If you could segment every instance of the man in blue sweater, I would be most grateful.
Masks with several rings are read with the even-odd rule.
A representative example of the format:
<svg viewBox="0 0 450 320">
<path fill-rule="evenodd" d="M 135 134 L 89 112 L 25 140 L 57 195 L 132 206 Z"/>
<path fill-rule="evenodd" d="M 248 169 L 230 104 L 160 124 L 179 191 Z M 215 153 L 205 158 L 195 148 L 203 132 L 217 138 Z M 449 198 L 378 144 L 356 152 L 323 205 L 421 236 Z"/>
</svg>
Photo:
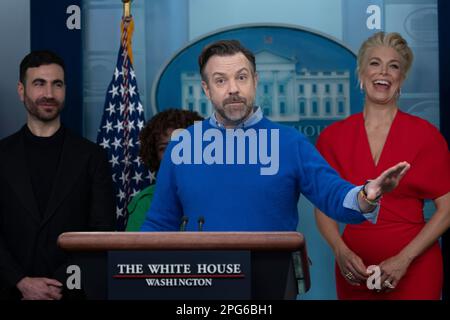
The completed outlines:
<svg viewBox="0 0 450 320">
<path fill-rule="evenodd" d="M 176 231 L 182 229 L 197 231 L 200 225 L 204 231 L 296 231 L 298 222 L 297 204 L 301 193 L 309 199 L 314 205 L 334 219 L 346 223 L 359 223 L 368 220 L 375 223 L 382 194 L 395 188 L 410 166 L 405 162 L 397 164 L 363 186 L 355 186 L 340 178 L 302 134 L 293 128 L 277 124 L 264 117 L 260 108 L 254 105 L 258 79 L 254 54 L 234 40 L 226 40 L 213 43 L 204 48 L 199 58 L 199 64 L 204 92 L 213 104 L 215 111 L 210 118 L 174 135 L 165 153 L 158 176 L 155 196 L 141 231 Z"/>
</svg>

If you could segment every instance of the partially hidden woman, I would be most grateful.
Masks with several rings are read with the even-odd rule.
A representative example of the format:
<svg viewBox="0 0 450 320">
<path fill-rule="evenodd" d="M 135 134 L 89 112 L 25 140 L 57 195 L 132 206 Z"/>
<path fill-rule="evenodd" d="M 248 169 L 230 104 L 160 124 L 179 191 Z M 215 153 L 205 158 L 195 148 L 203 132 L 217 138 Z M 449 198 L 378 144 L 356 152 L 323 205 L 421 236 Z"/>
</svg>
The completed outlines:
<svg viewBox="0 0 450 320">
<path fill-rule="evenodd" d="M 163 157 L 166 148 L 174 131 L 178 129 L 184 129 L 192 125 L 197 121 L 202 121 L 203 119 L 198 113 L 194 111 L 175 109 L 171 108 L 155 115 L 152 119 L 148 121 L 146 125 L 140 133 L 140 157 L 144 164 L 156 175 Z M 153 198 L 155 187 L 155 183 L 144 189 L 135 196 L 129 204 L 127 208 L 129 213 L 126 229 L 126 231 L 139 231 L 145 219 L 145 215 L 149 208 Z"/>
</svg>

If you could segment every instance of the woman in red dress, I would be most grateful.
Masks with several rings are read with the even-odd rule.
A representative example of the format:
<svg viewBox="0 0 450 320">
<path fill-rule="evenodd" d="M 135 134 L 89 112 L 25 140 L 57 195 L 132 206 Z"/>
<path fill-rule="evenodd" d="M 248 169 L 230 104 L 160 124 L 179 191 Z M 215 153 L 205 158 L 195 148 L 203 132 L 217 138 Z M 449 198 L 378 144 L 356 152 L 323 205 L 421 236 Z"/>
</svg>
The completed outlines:
<svg viewBox="0 0 450 320">
<path fill-rule="evenodd" d="M 367 39 L 360 48 L 358 55 L 358 74 L 361 87 L 365 93 L 364 112 L 353 115 L 326 128 L 319 137 L 317 147 L 330 164 L 347 180 L 357 185 L 363 185 L 369 178 L 377 176 L 387 168 L 400 161 L 408 161 L 411 165 L 410 170 L 394 191 L 383 196 L 376 225 L 366 222 L 359 225 L 347 225 L 341 237 L 335 222 L 316 209 L 316 220 L 320 231 L 333 250 L 336 258 L 336 280 L 338 299 L 440 299 L 443 279 L 442 258 L 438 240 L 450 225 L 450 157 L 446 141 L 435 127 L 423 119 L 400 111 L 397 102 L 401 86 L 412 63 L 413 55 L 405 40 L 397 33 L 387 33 L 379 32 Z M 367 280 L 370 275 L 366 268 L 374 265 L 379 267 L 381 285 L 376 288 L 367 285 Z M 427 223 L 422 212 L 425 199 L 432 199 L 437 209 Z M 370 283 L 376 284 L 374 277 L 370 277 Z"/>
</svg>

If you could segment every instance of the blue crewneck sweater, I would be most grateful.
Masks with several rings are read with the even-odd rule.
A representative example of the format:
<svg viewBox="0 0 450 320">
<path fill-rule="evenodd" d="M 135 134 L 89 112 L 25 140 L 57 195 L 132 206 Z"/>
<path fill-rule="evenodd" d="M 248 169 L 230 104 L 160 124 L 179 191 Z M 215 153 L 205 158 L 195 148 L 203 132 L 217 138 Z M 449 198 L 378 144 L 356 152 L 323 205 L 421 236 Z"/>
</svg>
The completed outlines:
<svg viewBox="0 0 450 320">
<path fill-rule="evenodd" d="M 198 164 L 194 164 L 194 142 L 191 146 L 191 164 L 174 164 L 172 151 L 179 150 L 180 145 L 172 140 L 166 151 L 159 171 L 155 194 L 141 231 L 179 231 L 182 216 L 190 218 L 185 229 L 189 231 L 198 231 L 198 217 L 204 217 L 203 231 L 296 231 L 298 222 L 297 204 L 301 193 L 309 199 L 314 205 L 334 219 L 347 223 L 359 223 L 366 220 L 360 212 L 343 207 L 344 198 L 354 186 L 342 179 L 338 175 L 326 162 L 311 143 L 296 129 L 275 123 L 263 117 L 258 123 L 240 130 L 253 130 L 258 133 L 260 129 L 266 129 L 270 138 L 272 132 L 278 131 L 279 137 L 279 165 L 277 173 L 272 175 L 261 175 L 261 168 L 269 166 L 260 163 L 250 164 L 247 156 L 245 164 L 237 164 L 236 149 L 234 155 L 234 164 Z M 201 122 L 203 133 L 210 128 L 222 133 L 224 147 L 226 134 L 224 128 L 214 128 L 208 119 Z M 195 129 L 192 125 L 186 130 L 194 140 Z M 202 151 L 214 140 L 209 137 L 210 141 L 202 142 Z M 188 160 L 188 154 L 176 152 L 174 154 L 183 155 Z M 226 163 L 226 149 L 223 155 L 223 163 Z M 273 151 L 269 148 L 269 155 Z"/>
</svg>

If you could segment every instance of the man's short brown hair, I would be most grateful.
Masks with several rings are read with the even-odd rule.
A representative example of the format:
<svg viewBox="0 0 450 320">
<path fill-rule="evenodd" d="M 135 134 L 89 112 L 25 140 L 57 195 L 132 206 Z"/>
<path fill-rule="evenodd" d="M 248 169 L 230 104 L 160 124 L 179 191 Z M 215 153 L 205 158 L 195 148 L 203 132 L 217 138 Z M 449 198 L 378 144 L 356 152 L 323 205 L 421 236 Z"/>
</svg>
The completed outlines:
<svg viewBox="0 0 450 320">
<path fill-rule="evenodd" d="M 211 57 L 215 55 L 222 56 L 233 55 L 238 53 L 242 53 L 250 62 L 253 70 L 252 69 L 253 75 L 256 71 L 256 66 L 255 57 L 253 53 L 242 45 L 238 40 L 220 40 L 206 46 L 202 51 L 198 59 L 198 62 L 201 76 L 203 81 L 207 82 L 207 78 L 204 73 L 204 69 L 208 61 Z"/>
</svg>

